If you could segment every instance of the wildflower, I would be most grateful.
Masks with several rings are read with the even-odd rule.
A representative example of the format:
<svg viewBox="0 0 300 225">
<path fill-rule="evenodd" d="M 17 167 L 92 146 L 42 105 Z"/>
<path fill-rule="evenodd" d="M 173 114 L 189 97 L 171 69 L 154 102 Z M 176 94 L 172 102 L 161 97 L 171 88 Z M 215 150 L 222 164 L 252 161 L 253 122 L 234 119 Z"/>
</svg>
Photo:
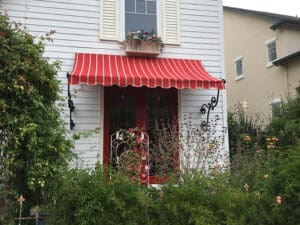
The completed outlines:
<svg viewBox="0 0 300 225">
<path fill-rule="evenodd" d="M 19 75 L 18 78 L 18 80 L 20 84 L 24 84 L 26 81 L 26 79 L 24 75 Z"/>
<path fill-rule="evenodd" d="M 216 195 L 217 193 L 215 190 L 211 192 L 211 195 Z"/>
<path fill-rule="evenodd" d="M 209 145 L 209 149 L 211 150 L 216 146 L 214 144 L 210 143 Z"/>
<path fill-rule="evenodd" d="M 278 142 L 278 138 L 277 137 L 273 137 L 270 139 L 274 142 Z"/>
<path fill-rule="evenodd" d="M 129 128 L 128 131 L 130 133 L 134 133 L 134 129 L 133 128 Z"/>
<path fill-rule="evenodd" d="M 163 197 L 164 195 L 164 194 L 163 190 L 160 190 L 159 193 L 160 197 Z"/>
<path fill-rule="evenodd" d="M 8 12 L 5 10 L 3 14 L 4 17 L 8 18 L 9 16 Z"/>
<path fill-rule="evenodd" d="M 25 199 L 22 194 L 21 194 L 18 199 L 17 201 L 18 201 L 21 206 L 25 200 Z"/>
<path fill-rule="evenodd" d="M 27 91 L 28 91 L 29 94 L 31 94 L 33 90 L 33 86 L 29 86 Z"/>
<path fill-rule="evenodd" d="M 147 179 L 147 174 L 145 173 L 141 173 L 140 178 L 143 180 Z"/>
<path fill-rule="evenodd" d="M 255 195 L 256 195 L 256 197 L 260 199 L 261 195 L 259 191 L 257 191 Z"/>
<path fill-rule="evenodd" d="M 269 177 L 268 173 L 267 175 L 266 173 L 263 177 L 264 179 L 268 179 Z"/>
<path fill-rule="evenodd" d="M 2 112 L 5 113 L 6 111 L 6 105 L 2 105 Z"/>
<path fill-rule="evenodd" d="M 249 135 L 245 135 L 247 136 L 244 136 L 243 140 L 245 141 L 243 142 L 249 143 L 251 141 L 251 137 Z"/>
<path fill-rule="evenodd" d="M 249 186 L 246 182 L 243 187 L 244 187 L 245 191 L 248 192 L 249 188 Z"/>
<path fill-rule="evenodd" d="M 131 171 L 135 171 L 135 166 L 136 165 L 132 164 L 130 166 Z"/>
<path fill-rule="evenodd" d="M 281 204 L 281 196 L 277 196 L 276 198 L 276 202 L 277 204 Z"/>
</svg>

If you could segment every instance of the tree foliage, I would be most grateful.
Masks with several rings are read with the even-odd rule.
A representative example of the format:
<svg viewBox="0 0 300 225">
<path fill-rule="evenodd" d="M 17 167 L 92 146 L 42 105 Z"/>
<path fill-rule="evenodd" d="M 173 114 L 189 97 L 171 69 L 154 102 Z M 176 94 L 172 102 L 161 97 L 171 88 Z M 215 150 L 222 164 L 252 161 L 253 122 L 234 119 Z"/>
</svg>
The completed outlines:
<svg viewBox="0 0 300 225">
<path fill-rule="evenodd" d="M 12 209 L 19 194 L 23 194 L 26 200 L 26 204 L 30 207 L 41 204 L 47 199 L 48 184 L 59 172 L 61 168 L 67 164 L 67 160 L 71 154 L 71 150 L 72 143 L 66 139 L 66 130 L 60 116 L 60 109 L 57 103 L 60 99 L 59 90 L 59 82 L 55 77 L 60 65 L 56 62 L 50 64 L 47 59 L 43 57 L 44 47 L 44 41 L 50 39 L 48 34 L 43 38 L 37 40 L 23 29 L 17 24 L 10 21 L 8 17 L 0 14 L 0 134 L 0 210 L 4 211 L 0 215 L 7 215 L 10 209 Z"/>
</svg>

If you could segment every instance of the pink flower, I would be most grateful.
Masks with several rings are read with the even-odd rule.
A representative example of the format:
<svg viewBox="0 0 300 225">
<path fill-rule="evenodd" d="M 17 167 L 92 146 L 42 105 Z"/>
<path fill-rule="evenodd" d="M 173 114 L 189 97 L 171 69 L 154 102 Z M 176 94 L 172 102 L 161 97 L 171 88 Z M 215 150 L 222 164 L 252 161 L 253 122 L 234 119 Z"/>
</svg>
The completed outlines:
<svg viewBox="0 0 300 225">
<path fill-rule="evenodd" d="M 145 173 L 141 173 L 141 176 L 140 176 L 142 180 L 148 179 L 147 178 L 147 174 Z"/>
<path fill-rule="evenodd" d="M 131 171 L 135 171 L 135 166 L 136 165 L 132 164 L 130 166 Z"/>
<path fill-rule="evenodd" d="M 133 128 L 129 128 L 128 131 L 130 133 L 134 133 L 134 129 Z"/>
<path fill-rule="evenodd" d="M 277 196 L 276 198 L 276 202 L 277 204 L 281 204 L 281 196 Z"/>
</svg>

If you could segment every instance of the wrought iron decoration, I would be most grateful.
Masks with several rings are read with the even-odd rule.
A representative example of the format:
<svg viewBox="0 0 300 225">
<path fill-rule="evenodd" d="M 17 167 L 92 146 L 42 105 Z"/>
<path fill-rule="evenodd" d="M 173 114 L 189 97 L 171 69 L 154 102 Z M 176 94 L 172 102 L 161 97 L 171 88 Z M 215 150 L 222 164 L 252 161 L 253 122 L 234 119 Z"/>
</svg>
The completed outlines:
<svg viewBox="0 0 300 225">
<path fill-rule="evenodd" d="M 72 112 L 74 111 L 75 107 L 73 102 L 71 93 L 70 88 L 70 77 L 69 73 L 67 73 L 68 85 L 68 106 L 70 110 L 70 128 L 72 131 L 75 126 L 75 124 L 72 118 Z"/>
<path fill-rule="evenodd" d="M 206 114 L 207 112 L 207 117 L 206 122 L 204 121 L 202 122 L 202 126 L 208 126 L 209 120 L 209 115 L 211 110 L 214 110 L 218 103 L 219 99 L 220 90 L 218 88 L 217 97 L 213 96 L 213 98 L 212 96 L 210 102 L 206 104 L 206 103 L 203 104 L 200 109 L 201 114 Z M 223 79 L 222 80 L 224 83 L 225 85 L 226 81 L 227 80 Z"/>
</svg>

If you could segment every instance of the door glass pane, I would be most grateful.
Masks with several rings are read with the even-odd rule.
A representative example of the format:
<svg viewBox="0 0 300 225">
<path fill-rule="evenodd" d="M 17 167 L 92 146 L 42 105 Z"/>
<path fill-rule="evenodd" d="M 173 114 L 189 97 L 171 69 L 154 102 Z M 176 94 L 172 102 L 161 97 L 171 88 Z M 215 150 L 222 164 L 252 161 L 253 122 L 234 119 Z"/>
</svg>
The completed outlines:
<svg viewBox="0 0 300 225">
<path fill-rule="evenodd" d="M 136 126 L 136 109 L 135 111 L 136 103 L 136 96 L 132 90 L 132 89 L 125 88 L 121 88 L 113 87 L 111 91 L 110 92 L 110 100 L 109 114 L 110 134 L 120 129 L 126 129 L 131 128 Z"/>
<path fill-rule="evenodd" d="M 147 131 L 149 135 L 150 143 L 150 176 L 163 176 L 168 174 L 172 172 L 174 168 L 174 157 L 175 148 L 178 148 L 177 143 L 178 139 L 177 137 L 176 128 L 174 131 L 174 125 L 177 124 L 176 118 L 177 108 L 177 90 L 173 89 L 166 89 L 156 88 L 148 91 L 146 96 L 147 124 Z"/>
</svg>

